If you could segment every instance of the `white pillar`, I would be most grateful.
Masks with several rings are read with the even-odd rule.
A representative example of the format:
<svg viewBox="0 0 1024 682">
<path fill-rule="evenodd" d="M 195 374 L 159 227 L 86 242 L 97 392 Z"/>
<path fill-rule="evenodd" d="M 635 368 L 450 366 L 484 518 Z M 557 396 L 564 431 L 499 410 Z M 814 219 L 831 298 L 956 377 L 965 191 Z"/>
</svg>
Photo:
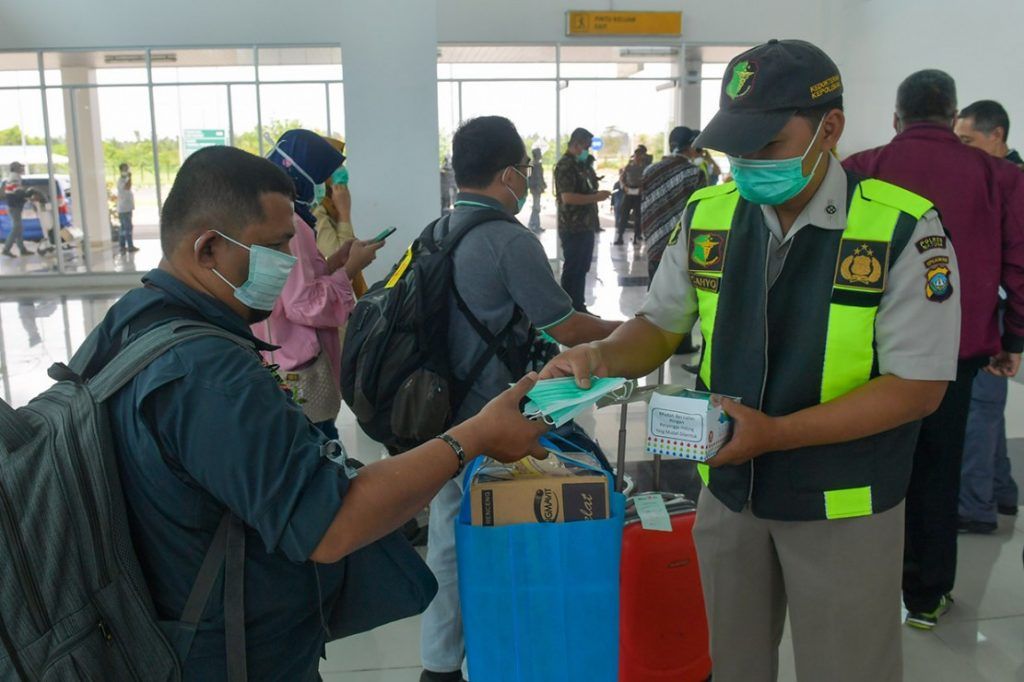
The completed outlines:
<svg viewBox="0 0 1024 682">
<path fill-rule="evenodd" d="M 701 127 L 701 70 L 702 62 L 698 59 L 685 59 L 682 82 L 681 105 L 681 114 L 679 125 L 684 125 L 697 130 Z"/>
<path fill-rule="evenodd" d="M 101 135 L 98 95 L 96 88 L 76 89 L 72 103 L 71 90 L 63 90 L 64 113 L 72 191 L 73 217 L 74 225 L 84 231 L 83 241 L 95 245 L 103 245 L 109 241 L 109 221 L 103 145 Z M 61 67 L 62 82 L 95 84 L 96 69 L 74 66 Z"/>
<path fill-rule="evenodd" d="M 367 273 L 370 283 L 382 278 L 424 227 L 440 214 L 437 82 L 437 0 L 401 0 L 387 3 L 347 3 L 341 25 L 344 86 L 346 152 L 350 169 L 354 227 L 361 238 L 368 238 L 391 225 L 398 228 Z M 388 27 L 383 35 L 377 28 Z"/>
</svg>

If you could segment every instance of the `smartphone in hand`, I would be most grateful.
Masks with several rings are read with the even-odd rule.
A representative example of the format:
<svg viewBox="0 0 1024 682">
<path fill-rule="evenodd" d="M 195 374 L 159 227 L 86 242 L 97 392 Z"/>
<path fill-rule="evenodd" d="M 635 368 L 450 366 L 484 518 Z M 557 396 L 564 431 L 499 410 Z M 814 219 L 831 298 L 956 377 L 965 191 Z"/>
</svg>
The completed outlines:
<svg viewBox="0 0 1024 682">
<path fill-rule="evenodd" d="M 392 226 L 387 228 L 370 240 L 370 243 L 379 243 L 385 240 L 395 232 L 397 231 L 397 227 Z"/>
</svg>

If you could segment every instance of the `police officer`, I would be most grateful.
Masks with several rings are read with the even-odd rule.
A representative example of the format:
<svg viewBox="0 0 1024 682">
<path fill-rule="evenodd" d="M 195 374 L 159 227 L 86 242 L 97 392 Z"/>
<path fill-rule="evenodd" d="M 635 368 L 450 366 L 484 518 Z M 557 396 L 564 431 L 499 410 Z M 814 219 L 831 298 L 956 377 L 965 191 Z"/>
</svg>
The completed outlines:
<svg viewBox="0 0 1024 682">
<path fill-rule="evenodd" d="M 902 679 L 900 602 L 905 496 L 919 420 L 939 406 L 948 381 L 956 375 L 959 311 L 957 263 L 929 201 L 892 185 L 847 174 L 831 153 L 843 133 L 842 82 L 837 66 L 821 49 L 803 41 L 773 40 L 736 57 L 727 68 L 718 113 L 694 144 L 727 153 L 735 181 L 694 192 L 639 314 L 605 340 L 568 350 L 550 363 L 541 377 L 575 375 L 582 386 L 592 375 L 642 377 L 663 364 L 699 316 L 704 344 L 697 387 L 739 399 L 723 401 L 734 422 L 731 442 L 698 471 L 708 487 L 699 497 L 695 536 L 707 609 L 716 682 L 766 682 L 776 679 L 779 646 L 788 607 L 799 680 L 888 682 Z M 932 239 L 929 250 L 921 253 L 913 244 Z"/>
</svg>

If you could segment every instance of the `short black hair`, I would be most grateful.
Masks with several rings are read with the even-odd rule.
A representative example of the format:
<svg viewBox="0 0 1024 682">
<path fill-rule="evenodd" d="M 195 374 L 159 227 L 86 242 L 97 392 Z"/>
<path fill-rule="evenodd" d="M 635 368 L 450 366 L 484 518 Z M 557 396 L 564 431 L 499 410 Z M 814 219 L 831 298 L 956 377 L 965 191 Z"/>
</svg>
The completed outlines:
<svg viewBox="0 0 1024 682">
<path fill-rule="evenodd" d="M 1003 142 L 1007 141 L 1010 124 L 1008 114 L 1004 107 L 999 102 L 992 100 L 980 100 L 967 106 L 959 112 L 958 119 L 972 119 L 974 128 L 986 134 L 992 134 L 997 127 L 1002 127 L 1004 132 Z"/>
<path fill-rule="evenodd" d="M 470 120 L 461 125 L 454 135 L 452 143 L 452 165 L 457 186 L 461 188 L 482 188 L 491 184 L 496 173 L 506 167 L 521 164 L 526 156 L 525 144 L 514 125 L 509 119 L 499 116 L 481 116 Z"/>
<path fill-rule="evenodd" d="M 957 112 L 955 80 L 943 70 L 929 69 L 912 73 L 898 86 L 896 104 L 896 115 L 904 123 L 924 121 L 944 122 L 953 120 Z"/>
<path fill-rule="evenodd" d="M 837 109 L 843 111 L 843 97 L 840 96 L 827 102 L 818 105 L 797 110 L 794 115 L 806 119 L 815 127 L 819 125 L 824 117 L 830 112 Z"/>
<path fill-rule="evenodd" d="M 265 219 L 260 197 L 266 193 L 279 193 L 294 201 L 295 191 L 293 182 L 281 168 L 270 161 L 233 147 L 215 146 L 198 150 L 187 158 L 180 168 L 173 185 L 163 205 L 160 221 L 161 248 L 165 256 L 170 257 L 182 238 L 198 229 L 217 229 L 229 234 L 237 234 L 249 224 Z"/>
<path fill-rule="evenodd" d="M 128 168 L 129 164 L 126 162 L 122 162 L 119 166 L 119 170 L 124 170 Z"/>
</svg>

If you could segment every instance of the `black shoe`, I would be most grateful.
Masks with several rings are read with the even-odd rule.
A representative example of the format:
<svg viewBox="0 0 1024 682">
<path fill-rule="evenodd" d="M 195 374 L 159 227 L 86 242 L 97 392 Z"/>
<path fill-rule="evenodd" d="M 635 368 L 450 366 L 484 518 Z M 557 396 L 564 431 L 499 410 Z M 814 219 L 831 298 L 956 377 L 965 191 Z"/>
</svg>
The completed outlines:
<svg viewBox="0 0 1024 682">
<path fill-rule="evenodd" d="M 699 364 L 693 364 L 691 365 L 683 363 L 682 368 L 686 371 L 692 374 L 698 374 L 700 370 Z"/>
<path fill-rule="evenodd" d="M 457 671 L 445 673 L 440 673 L 427 670 L 423 670 L 420 678 L 420 682 L 466 682 L 462 676 L 461 671 Z"/>
<path fill-rule="evenodd" d="M 613 243 L 613 245 L 623 245 L 624 243 L 622 239 L 620 238 L 618 239 L 616 239 Z"/>
<path fill-rule="evenodd" d="M 997 523 L 993 522 L 987 522 L 965 519 L 961 517 L 958 521 L 958 532 L 964 534 L 990 534 L 997 529 Z"/>
<path fill-rule="evenodd" d="M 140 247 L 130 246 L 132 247 L 128 247 L 127 251 L 131 253 L 135 253 L 140 251 Z"/>
<path fill-rule="evenodd" d="M 997 508 L 998 513 L 1002 515 L 1012 516 L 1016 516 L 1018 513 L 1018 505 L 998 505 Z"/>
<path fill-rule="evenodd" d="M 17 258 L 18 256 L 12 252 L 4 250 L 2 253 L 3 255 L 8 257 L 11 258 Z"/>
</svg>

